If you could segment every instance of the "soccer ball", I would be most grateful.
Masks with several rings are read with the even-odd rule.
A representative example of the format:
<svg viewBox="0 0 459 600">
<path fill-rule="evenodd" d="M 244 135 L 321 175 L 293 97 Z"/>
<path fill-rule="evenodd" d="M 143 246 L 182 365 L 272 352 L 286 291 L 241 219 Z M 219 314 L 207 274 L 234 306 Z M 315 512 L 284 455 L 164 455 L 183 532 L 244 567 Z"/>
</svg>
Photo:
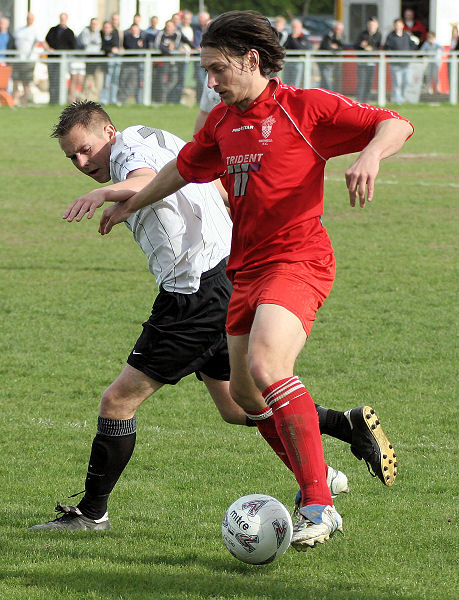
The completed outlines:
<svg viewBox="0 0 459 600">
<path fill-rule="evenodd" d="M 226 511 L 222 524 L 222 535 L 224 544 L 232 555 L 243 562 L 260 565 L 270 563 L 282 556 L 289 547 L 293 531 L 292 521 L 289 512 L 283 504 L 272 496 L 260 494 L 250 494 L 237 499 Z"/>
</svg>

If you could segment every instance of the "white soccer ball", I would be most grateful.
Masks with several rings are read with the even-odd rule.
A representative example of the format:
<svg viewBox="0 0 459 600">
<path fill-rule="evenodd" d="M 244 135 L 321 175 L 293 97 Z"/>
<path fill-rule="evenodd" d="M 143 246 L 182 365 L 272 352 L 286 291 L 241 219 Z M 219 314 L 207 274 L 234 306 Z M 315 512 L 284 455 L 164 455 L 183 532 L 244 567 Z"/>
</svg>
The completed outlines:
<svg viewBox="0 0 459 600">
<path fill-rule="evenodd" d="M 272 496 L 260 494 L 251 494 L 242 497 L 235 501 L 226 511 L 222 524 L 222 532 L 223 542 L 231 554 L 241 561 L 251 564 L 269 564 L 284 554 L 290 545 L 293 529 L 292 521 L 288 510 L 282 503 Z"/>
</svg>

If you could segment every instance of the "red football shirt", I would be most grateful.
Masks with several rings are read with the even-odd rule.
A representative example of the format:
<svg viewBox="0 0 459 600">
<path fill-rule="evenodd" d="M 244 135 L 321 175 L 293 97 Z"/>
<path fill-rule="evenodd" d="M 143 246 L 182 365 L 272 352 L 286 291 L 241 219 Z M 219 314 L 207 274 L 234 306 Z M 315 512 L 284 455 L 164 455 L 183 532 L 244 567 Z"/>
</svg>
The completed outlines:
<svg viewBox="0 0 459 600">
<path fill-rule="evenodd" d="M 330 157 L 361 151 L 373 138 L 377 124 L 386 119 L 402 117 L 391 111 L 357 103 L 339 94 L 321 89 L 297 89 L 284 85 L 276 78 L 271 80 L 262 94 L 243 112 L 237 106 L 217 105 L 210 113 L 203 128 L 196 134 L 195 139 L 184 146 L 178 155 L 177 166 L 182 177 L 189 182 L 208 182 L 220 177 L 228 193 L 233 222 L 232 246 L 228 266 L 228 274 L 231 279 L 234 272 L 273 262 L 293 262 L 322 258 L 333 251 L 329 238 L 320 220 L 323 210 L 324 166 Z"/>
</svg>

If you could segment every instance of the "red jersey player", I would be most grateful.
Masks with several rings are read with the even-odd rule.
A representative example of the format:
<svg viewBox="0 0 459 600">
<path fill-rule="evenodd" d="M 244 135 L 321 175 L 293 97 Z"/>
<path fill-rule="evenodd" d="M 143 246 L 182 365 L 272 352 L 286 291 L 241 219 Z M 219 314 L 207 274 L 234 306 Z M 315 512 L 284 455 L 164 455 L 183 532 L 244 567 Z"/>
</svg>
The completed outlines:
<svg viewBox="0 0 459 600">
<path fill-rule="evenodd" d="M 324 90 L 300 90 L 285 86 L 277 79 L 269 79 L 270 75 L 281 70 L 284 53 L 268 20 L 253 11 L 235 11 L 218 16 L 209 26 L 202 37 L 201 64 L 208 73 L 208 86 L 218 92 L 223 102 L 212 110 L 204 126 L 180 152 L 177 159 L 167 164 L 150 184 L 129 199 L 107 208 L 101 218 L 100 232 L 104 234 L 135 211 L 176 191 L 188 183 L 209 181 L 221 177 L 228 194 L 233 221 L 233 235 L 228 274 L 234 286 L 227 317 L 227 329 L 231 368 L 230 390 L 233 398 L 256 423 L 263 437 L 294 474 L 301 488 L 302 497 L 291 544 L 300 551 L 325 540 L 338 529 L 342 530 L 342 520 L 334 506 L 326 483 L 323 452 L 313 399 L 294 372 L 295 361 L 309 334 L 317 311 L 331 290 L 335 274 L 335 263 L 330 240 L 322 224 L 324 167 L 329 157 L 360 151 L 360 155 L 345 173 L 351 206 L 355 206 L 357 197 L 361 208 L 372 199 L 380 160 L 398 151 L 414 129 L 409 123 L 394 112 L 356 103 L 338 94 Z"/>
</svg>

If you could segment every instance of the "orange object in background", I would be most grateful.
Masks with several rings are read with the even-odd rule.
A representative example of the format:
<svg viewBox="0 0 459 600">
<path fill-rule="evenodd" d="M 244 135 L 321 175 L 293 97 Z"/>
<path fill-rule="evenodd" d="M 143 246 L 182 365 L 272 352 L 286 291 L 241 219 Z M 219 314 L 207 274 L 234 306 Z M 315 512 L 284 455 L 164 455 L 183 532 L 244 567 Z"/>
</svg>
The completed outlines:
<svg viewBox="0 0 459 600">
<path fill-rule="evenodd" d="M 0 104 L 6 105 L 12 107 L 14 106 L 14 102 L 12 97 L 7 91 L 8 85 L 12 72 L 12 68 L 8 66 L 4 65 L 0 65 Z"/>
<path fill-rule="evenodd" d="M 445 47 L 446 51 L 442 58 L 442 63 L 439 70 L 439 89 L 440 93 L 446 94 L 450 92 L 449 85 L 449 74 L 448 65 L 446 61 L 448 57 L 449 53 L 448 51 L 448 47 Z"/>
</svg>

